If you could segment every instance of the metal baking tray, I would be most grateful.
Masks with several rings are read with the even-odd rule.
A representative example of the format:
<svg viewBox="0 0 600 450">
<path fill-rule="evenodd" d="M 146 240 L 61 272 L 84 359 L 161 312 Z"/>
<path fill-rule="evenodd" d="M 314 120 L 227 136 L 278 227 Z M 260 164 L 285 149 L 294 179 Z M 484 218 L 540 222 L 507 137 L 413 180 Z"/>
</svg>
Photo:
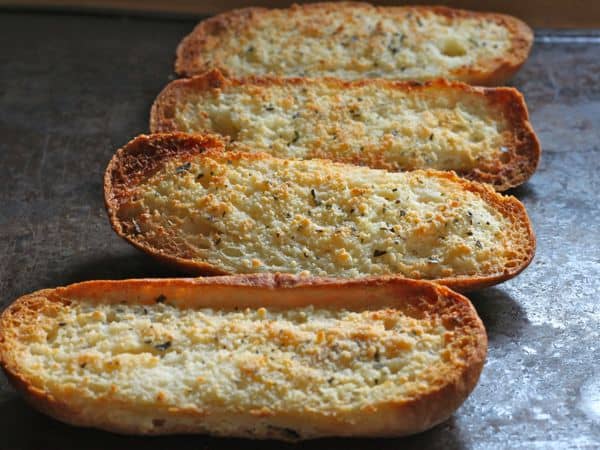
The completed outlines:
<svg viewBox="0 0 600 450">
<path fill-rule="evenodd" d="M 470 295 L 489 333 L 489 355 L 477 389 L 451 419 L 431 430 L 411 438 L 384 440 L 321 440 L 294 445 L 188 436 L 149 438 L 126 437 L 64 425 L 33 411 L 7 384 L 5 378 L 0 378 L 0 448 L 13 449 L 162 449 L 245 448 L 380 449 L 600 448 L 600 182 L 600 31 L 557 32 L 538 30 L 531 57 L 513 82 L 524 94 L 543 147 L 541 166 L 529 183 L 511 192 L 525 203 L 537 232 L 538 252 L 531 266 L 515 280 Z M 175 46 L 197 21 L 84 14 L 5 11 L 0 13 L 0 194 L 0 298 L 2 308 L 26 292 L 84 280 L 178 275 L 155 265 L 152 260 L 121 241 L 111 230 L 103 207 L 102 176 L 113 151 L 137 134 L 147 131 L 149 106 L 162 87 L 171 80 Z"/>
</svg>

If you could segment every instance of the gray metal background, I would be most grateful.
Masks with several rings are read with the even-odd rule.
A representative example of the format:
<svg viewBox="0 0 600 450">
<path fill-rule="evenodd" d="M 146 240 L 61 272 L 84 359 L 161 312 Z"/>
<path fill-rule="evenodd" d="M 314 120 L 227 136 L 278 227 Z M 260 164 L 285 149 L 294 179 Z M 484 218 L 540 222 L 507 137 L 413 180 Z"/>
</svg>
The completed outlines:
<svg viewBox="0 0 600 450">
<path fill-rule="evenodd" d="M 502 285 L 471 295 L 489 333 L 489 356 L 476 391 L 449 421 L 424 434 L 403 440 L 328 440 L 299 444 L 296 448 L 360 449 L 545 448 L 600 448 L 600 193 L 600 34 L 539 33 L 530 59 L 513 82 L 526 96 L 533 122 L 544 146 L 541 167 L 528 184 L 512 192 L 526 204 L 537 234 L 538 248 L 534 262 L 521 276 Z M 0 12 L 0 298 L 2 308 L 24 293 L 83 280 L 178 275 L 155 266 L 152 261 L 117 238 L 108 224 L 102 200 L 102 174 L 113 152 L 135 135 L 146 131 L 149 107 L 157 93 L 171 78 L 175 46 L 196 22 L 107 16 Z M 278 443 L 186 437 L 139 439 L 68 427 L 32 411 L 0 377 L 0 449 L 65 449 L 176 448 L 292 448 Z"/>
</svg>

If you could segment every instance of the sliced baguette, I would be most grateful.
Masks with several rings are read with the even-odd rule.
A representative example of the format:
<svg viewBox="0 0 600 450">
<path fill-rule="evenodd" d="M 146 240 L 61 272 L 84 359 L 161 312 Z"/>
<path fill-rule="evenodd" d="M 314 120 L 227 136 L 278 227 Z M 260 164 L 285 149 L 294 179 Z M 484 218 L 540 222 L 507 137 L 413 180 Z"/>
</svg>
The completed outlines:
<svg viewBox="0 0 600 450">
<path fill-rule="evenodd" d="M 529 264 L 535 249 L 535 239 L 524 207 L 516 198 L 498 194 L 489 186 L 461 179 L 451 172 L 421 171 L 395 173 L 321 160 L 284 160 L 262 153 L 227 152 L 218 137 L 175 133 L 139 136 L 116 153 L 105 172 L 105 201 L 112 226 L 119 235 L 149 254 L 195 274 L 219 274 L 265 272 L 311 273 L 318 276 L 356 277 L 397 274 L 418 279 L 431 279 L 461 291 L 492 285 L 515 276 Z"/>
<path fill-rule="evenodd" d="M 150 125 L 151 132 L 166 132 L 217 133 L 229 139 L 229 148 L 245 151 L 264 151 L 283 158 L 323 158 L 395 171 L 422 168 L 453 170 L 467 178 L 492 184 L 498 191 L 521 185 L 534 173 L 540 157 L 540 145 L 529 121 L 528 112 L 522 95 L 514 88 L 477 88 L 461 83 L 438 80 L 424 84 L 381 80 L 346 82 L 335 79 L 289 79 L 262 77 L 227 79 L 217 70 L 194 78 L 175 81 L 169 84 L 156 99 L 151 112 Z"/>
<path fill-rule="evenodd" d="M 96 281 L 39 291 L 16 300 L 0 317 L 0 361 L 7 376 L 36 409 L 70 424 L 130 434 L 208 433 L 213 435 L 293 440 L 330 436 L 401 436 L 426 430 L 449 417 L 475 387 L 484 362 L 487 346 L 486 332 L 470 301 L 446 288 L 430 283 L 400 279 L 324 280 L 265 274 L 260 275 L 191 279 Z"/>
<path fill-rule="evenodd" d="M 249 8 L 231 11 L 201 22 L 178 46 L 175 70 L 181 76 L 193 76 L 215 68 L 231 76 L 262 75 L 313 77 L 331 76 L 346 79 L 381 78 L 412 80 L 444 78 L 485 85 L 501 85 L 517 71 L 527 58 L 533 41 L 533 34 L 530 28 L 520 20 L 506 15 L 476 12 L 440 7 L 415 6 L 401 7 L 375 7 L 366 3 L 334 2 L 297 6 L 286 9 Z"/>
</svg>

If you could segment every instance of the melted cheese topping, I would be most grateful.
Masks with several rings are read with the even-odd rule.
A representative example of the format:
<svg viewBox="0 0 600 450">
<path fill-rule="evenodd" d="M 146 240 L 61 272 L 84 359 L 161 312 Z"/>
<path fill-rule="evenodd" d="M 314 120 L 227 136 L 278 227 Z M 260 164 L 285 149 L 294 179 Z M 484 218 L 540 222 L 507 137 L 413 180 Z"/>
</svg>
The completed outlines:
<svg viewBox="0 0 600 450">
<path fill-rule="evenodd" d="M 237 76 L 252 74 L 274 74 L 284 76 L 333 76 L 346 79 L 370 78 L 374 77 L 417 80 L 452 76 L 450 72 L 467 66 L 478 67 L 484 61 L 504 58 L 511 47 L 509 30 L 488 18 L 451 18 L 424 10 L 359 8 L 332 5 L 332 7 L 273 10 L 255 15 L 240 27 L 235 26 L 219 32 L 216 47 L 200 49 L 200 56 L 207 65 L 221 66 Z"/>
<path fill-rule="evenodd" d="M 217 410 L 244 411 L 266 408 L 273 411 L 299 412 L 312 409 L 324 413 L 342 408 L 356 408 L 381 401 L 408 398 L 425 388 L 426 377 L 438 376 L 450 367 L 446 361 L 455 342 L 451 331 L 445 329 L 439 317 L 416 320 L 395 309 L 361 311 L 333 310 L 309 307 L 290 310 L 261 308 L 244 310 L 182 309 L 165 305 L 93 304 L 82 299 L 47 316 L 40 312 L 39 327 L 26 338 L 28 345 L 19 349 L 21 370 L 51 393 L 81 390 L 84 397 L 106 397 L 133 402 L 139 407 L 172 406 L 200 411 Z"/>
<path fill-rule="evenodd" d="M 317 160 L 282 160 L 271 157 L 226 153 L 221 155 L 196 157 L 186 162 L 172 160 L 136 189 L 131 200 L 122 205 L 119 215 L 123 222 L 135 223 L 137 234 L 134 239 L 177 256 L 208 262 L 225 271 L 236 273 L 263 272 L 309 272 L 313 274 L 350 277 L 399 273 L 414 278 L 435 278 L 502 273 L 512 259 L 517 259 L 516 244 L 511 241 L 511 222 L 476 194 L 464 189 L 457 179 L 433 172 L 392 173 L 359 167 L 331 164 Z"/>
<path fill-rule="evenodd" d="M 230 85 L 220 89 L 177 96 L 174 117 L 177 130 L 188 132 L 214 132 L 232 138 L 234 148 L 250 151 L 264 151 L 283 158 L 325 158 L 343 162 L 360 162 L 371 167 L 393 170 L 408 170 L 418 168 L 464 171 L 480 166 L 482 162 L 496 160 L 510 143 L 512 131 L 501 105 L 492 103 L 480 92 L 468 92 L 463 88 L 435 87 L 412 90 L 387 88 L 376 84 L 341 88 L 334 82 L 308 82 L 261 86 L 249 81 L 241 86 Z"/>
</svg>

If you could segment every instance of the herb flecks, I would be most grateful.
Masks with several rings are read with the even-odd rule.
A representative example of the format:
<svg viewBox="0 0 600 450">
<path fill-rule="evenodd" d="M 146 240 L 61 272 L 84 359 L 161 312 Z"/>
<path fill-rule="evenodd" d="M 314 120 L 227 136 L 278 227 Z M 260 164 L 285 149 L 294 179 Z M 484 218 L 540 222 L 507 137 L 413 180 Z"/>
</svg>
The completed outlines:
<svg viewBox="0 0 600 450">
<path fill-rule="evenodd" d="M 141 229 L 139 225 L 135 219 L 132 219 L 133 227 L 134 225 L 134 230 L 136 234 L 140 234 L 142 233 Z"/>
<path fill-rule="evenodd" d="M 321 202 L 318 200 L 315 189 L 313 187 L 310 192 L 314 202 L 315 206 L 319 206 Z"/>
<path fill-rule="evenodd" d="M 294 144 L 300 139 L 300 135 L 298 131 L 296 129 L 294 132 L 294 138 L 287 144 L 288 146 Z"/>
<path fill-rule="evenodd" d="M 159 344 L 154 345 L 154 348 L 161 351 L 165 351 L 170 348 L 172 344 L 171 341 L 166 341 L 165 343 Z"/>
<path fill-rule="evenodd" d="M 176 174 L 181 174 L 187 172 L 191 167 L 191 162 L 188 162 L 178 167 L 177 166 L 175 170 Z"/>
<path fill-rule="evenodd" d="M 357 120 L 361 118 L 361 113 L 359 108 L 354 106 L 351 106 L 349 110 L 350 116 L 351 114 L 352 119 Z"/>
</svg>

